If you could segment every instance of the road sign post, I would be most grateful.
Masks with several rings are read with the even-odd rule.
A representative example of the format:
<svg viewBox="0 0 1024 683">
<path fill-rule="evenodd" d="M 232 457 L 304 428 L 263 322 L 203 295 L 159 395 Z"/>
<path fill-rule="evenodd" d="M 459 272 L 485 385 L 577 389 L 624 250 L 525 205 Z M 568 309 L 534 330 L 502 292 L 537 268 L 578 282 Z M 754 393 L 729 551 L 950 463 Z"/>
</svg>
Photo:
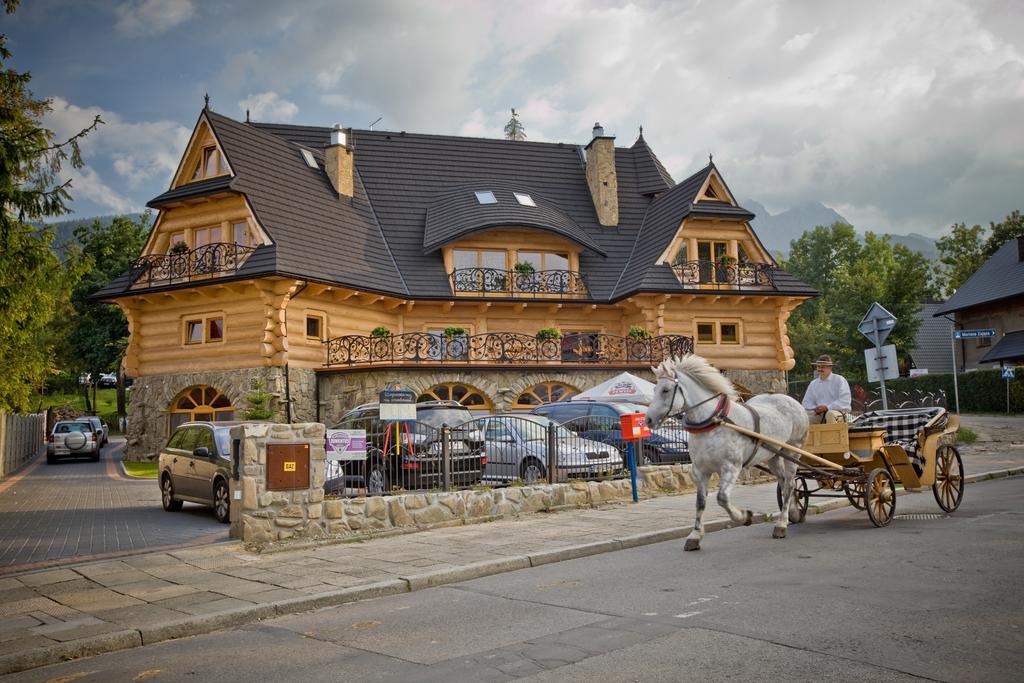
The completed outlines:
<svg viewBox="0 0 1024 683">
<path fill-rule="evenodd" d="M 959 405 L 958 382 L 957 360 L 956 347 L 956 341 L 957 337 L 955 333 L 955 328 L 951 332 L 951 344 L 953 367 L 953 375 L 956 413 L 959 414 L 960 410 Z"/>
<path fill-rule="evenodd" d="M 954 323 L 954 328 L 951 332 L 951 346 L 953 366 L 953 373 L 956 413 L 960 413 L 959 403 L 956 340 L 969 339 L 990 338 L 996 336 L 996 330 L 989 328 L 955 330 L 955 320 Z"/>
<path fill-rule="evenodd" d="M 1008 415 L 1010 412 L 1010 380 L 1015 379 L 1015 366 L 1001 366 L 1001 375 L 1005 382 L 1006 386 L 1006 409 Z"/>
</svg>

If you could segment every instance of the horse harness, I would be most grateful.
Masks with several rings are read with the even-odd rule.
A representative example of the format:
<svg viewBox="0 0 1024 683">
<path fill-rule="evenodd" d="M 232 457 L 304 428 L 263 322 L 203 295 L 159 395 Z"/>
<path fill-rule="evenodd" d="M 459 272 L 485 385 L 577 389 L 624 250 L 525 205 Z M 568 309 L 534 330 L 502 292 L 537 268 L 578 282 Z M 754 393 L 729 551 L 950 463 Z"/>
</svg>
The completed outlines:
<svg viewBox="0 0 1024 683">
<path fill-rule="evenodd" d="M 711 431 L 716 428 L 723 422 L 727 422 L 731 424 L 736 424 L 729 416 L 730 406 L 732 402 L 726 394 L 717 394 L 691 407 L 691 410 L 718 397 L 718 403 L 710 416 L 699 423 L 691 423 L 686 416 L 687 411 L 680 411 L 683 415 L 683 429 L 689 433 L 699 433 Z M 759 432 L 760 426 L 760 414 L 747 403 L 739 404 L 751 413 L 753 424 L 752 431 Z M 759 439 L 747 436 L 755 442 L 750 454 L 745 460 L 742 467 L 746 468 L 753 459 L 759 448 L 765 444 Z M 672 415 L 671 410 L 673 406 L 676 393 L 674 391 L 665 415 Z"/>
</svg>

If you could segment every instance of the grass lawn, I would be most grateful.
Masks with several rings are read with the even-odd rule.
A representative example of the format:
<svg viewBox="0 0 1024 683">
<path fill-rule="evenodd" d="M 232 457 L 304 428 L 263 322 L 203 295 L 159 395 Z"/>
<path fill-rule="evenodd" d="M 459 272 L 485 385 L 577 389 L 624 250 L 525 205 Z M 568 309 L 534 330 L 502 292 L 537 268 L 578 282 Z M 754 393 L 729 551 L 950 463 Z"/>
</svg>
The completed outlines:
<svg viewBox="0 0 1024 683">
<path fill-rule="evenodd" d="M 68 405 L 83 413 L 86 409 L 86 403 L 82 392 L 75 393 L 54 393 L 33 397 L 31 406 L 33 410 L 45 411 L 48 407 Z M 107 422 L 112 433 L 118 433 L 118 426 L 116 416 L 116 388 L 101 388 L 96 391 L 96 405 L 92 413 L 99 416 Z M 92 400 L 92 393 L 90 388 L 90 400 Z"/>
<path fill-rule="evenodd" d="M 154 462 L 137 462 L 123 461 L 122 463 L 127 473 L 132 476 L 152 479 L 156 479 L 158 475 L 158 463 Z"/>
</svg>

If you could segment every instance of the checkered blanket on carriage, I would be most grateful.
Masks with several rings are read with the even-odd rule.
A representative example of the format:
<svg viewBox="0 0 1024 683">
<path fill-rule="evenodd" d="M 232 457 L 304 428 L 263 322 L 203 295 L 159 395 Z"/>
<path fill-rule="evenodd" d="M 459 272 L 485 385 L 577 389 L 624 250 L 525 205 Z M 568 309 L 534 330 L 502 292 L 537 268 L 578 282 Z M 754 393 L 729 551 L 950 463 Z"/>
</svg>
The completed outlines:
<svg viewBox="0 0 1024 683">
<path fill-rule="evenodd" d="M 912 465 L 919 476 L 923 473 L 924 459 L 920 451 L 919 433 L 931 424 L 929 431 L 944 428 L 948 418 L 944 408 L 918 408 L 874 411 L 865 413 L 851 421 L 851 427 L 858 428 L 884 429 L 887 433 L 885 444 L 902 446 L 906 452 Z"/>
</svg>

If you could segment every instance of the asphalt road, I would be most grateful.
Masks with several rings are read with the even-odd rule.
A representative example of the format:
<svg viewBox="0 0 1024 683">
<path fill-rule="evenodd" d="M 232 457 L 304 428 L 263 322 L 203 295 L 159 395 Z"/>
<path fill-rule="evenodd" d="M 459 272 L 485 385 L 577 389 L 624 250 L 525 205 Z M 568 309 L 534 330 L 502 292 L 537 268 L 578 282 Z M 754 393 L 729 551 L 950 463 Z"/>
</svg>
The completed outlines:
<svg viewBox="0 0 1024 683">
<path fill-rule="evenodd" d="M 916 516 L 896 519 L 888 529 L 873 529 L 864 513 L 846 509 L 810 518 L 782 541 L 772 540 L 766 524 L 709 534 L 700 553 L 683 553 L 680 540 L 534 568 L 443 587 L 270 620 L 237 629 L 84 659 L 11 676 L 15 681 L 124 681 L 355 680 L 494 681 L 517 679 L 561 681 L 797 680 L 864 681 L 940 680 L 1019 681 L 1024 667 L 1024 591 L 1020 590 L 1024 552 L 1024 477 L 971 484 L 958 513 L 941 516 L 929 492 L 900 498 L 897 513 Z"/>
<path fill-rule="evenodd" d="M 200 544 L 227 540 L 227 526 L 218 523 L 209 508 L 186 503 L 181 513 L 167 513 L 162 510 L 158 484 L 153 480 L 140 480 L 123 477 L 117 464 L 122 455 L 124 439 L 112 439 L 102 452 L 100 461 L 94 463 L 87 459 L 65 460 L 50 466 L 42 455 L 16 475 L 0 480 L 0 575 L 27 569 L 122 555 L 140 551 Z"/>
</svg>

